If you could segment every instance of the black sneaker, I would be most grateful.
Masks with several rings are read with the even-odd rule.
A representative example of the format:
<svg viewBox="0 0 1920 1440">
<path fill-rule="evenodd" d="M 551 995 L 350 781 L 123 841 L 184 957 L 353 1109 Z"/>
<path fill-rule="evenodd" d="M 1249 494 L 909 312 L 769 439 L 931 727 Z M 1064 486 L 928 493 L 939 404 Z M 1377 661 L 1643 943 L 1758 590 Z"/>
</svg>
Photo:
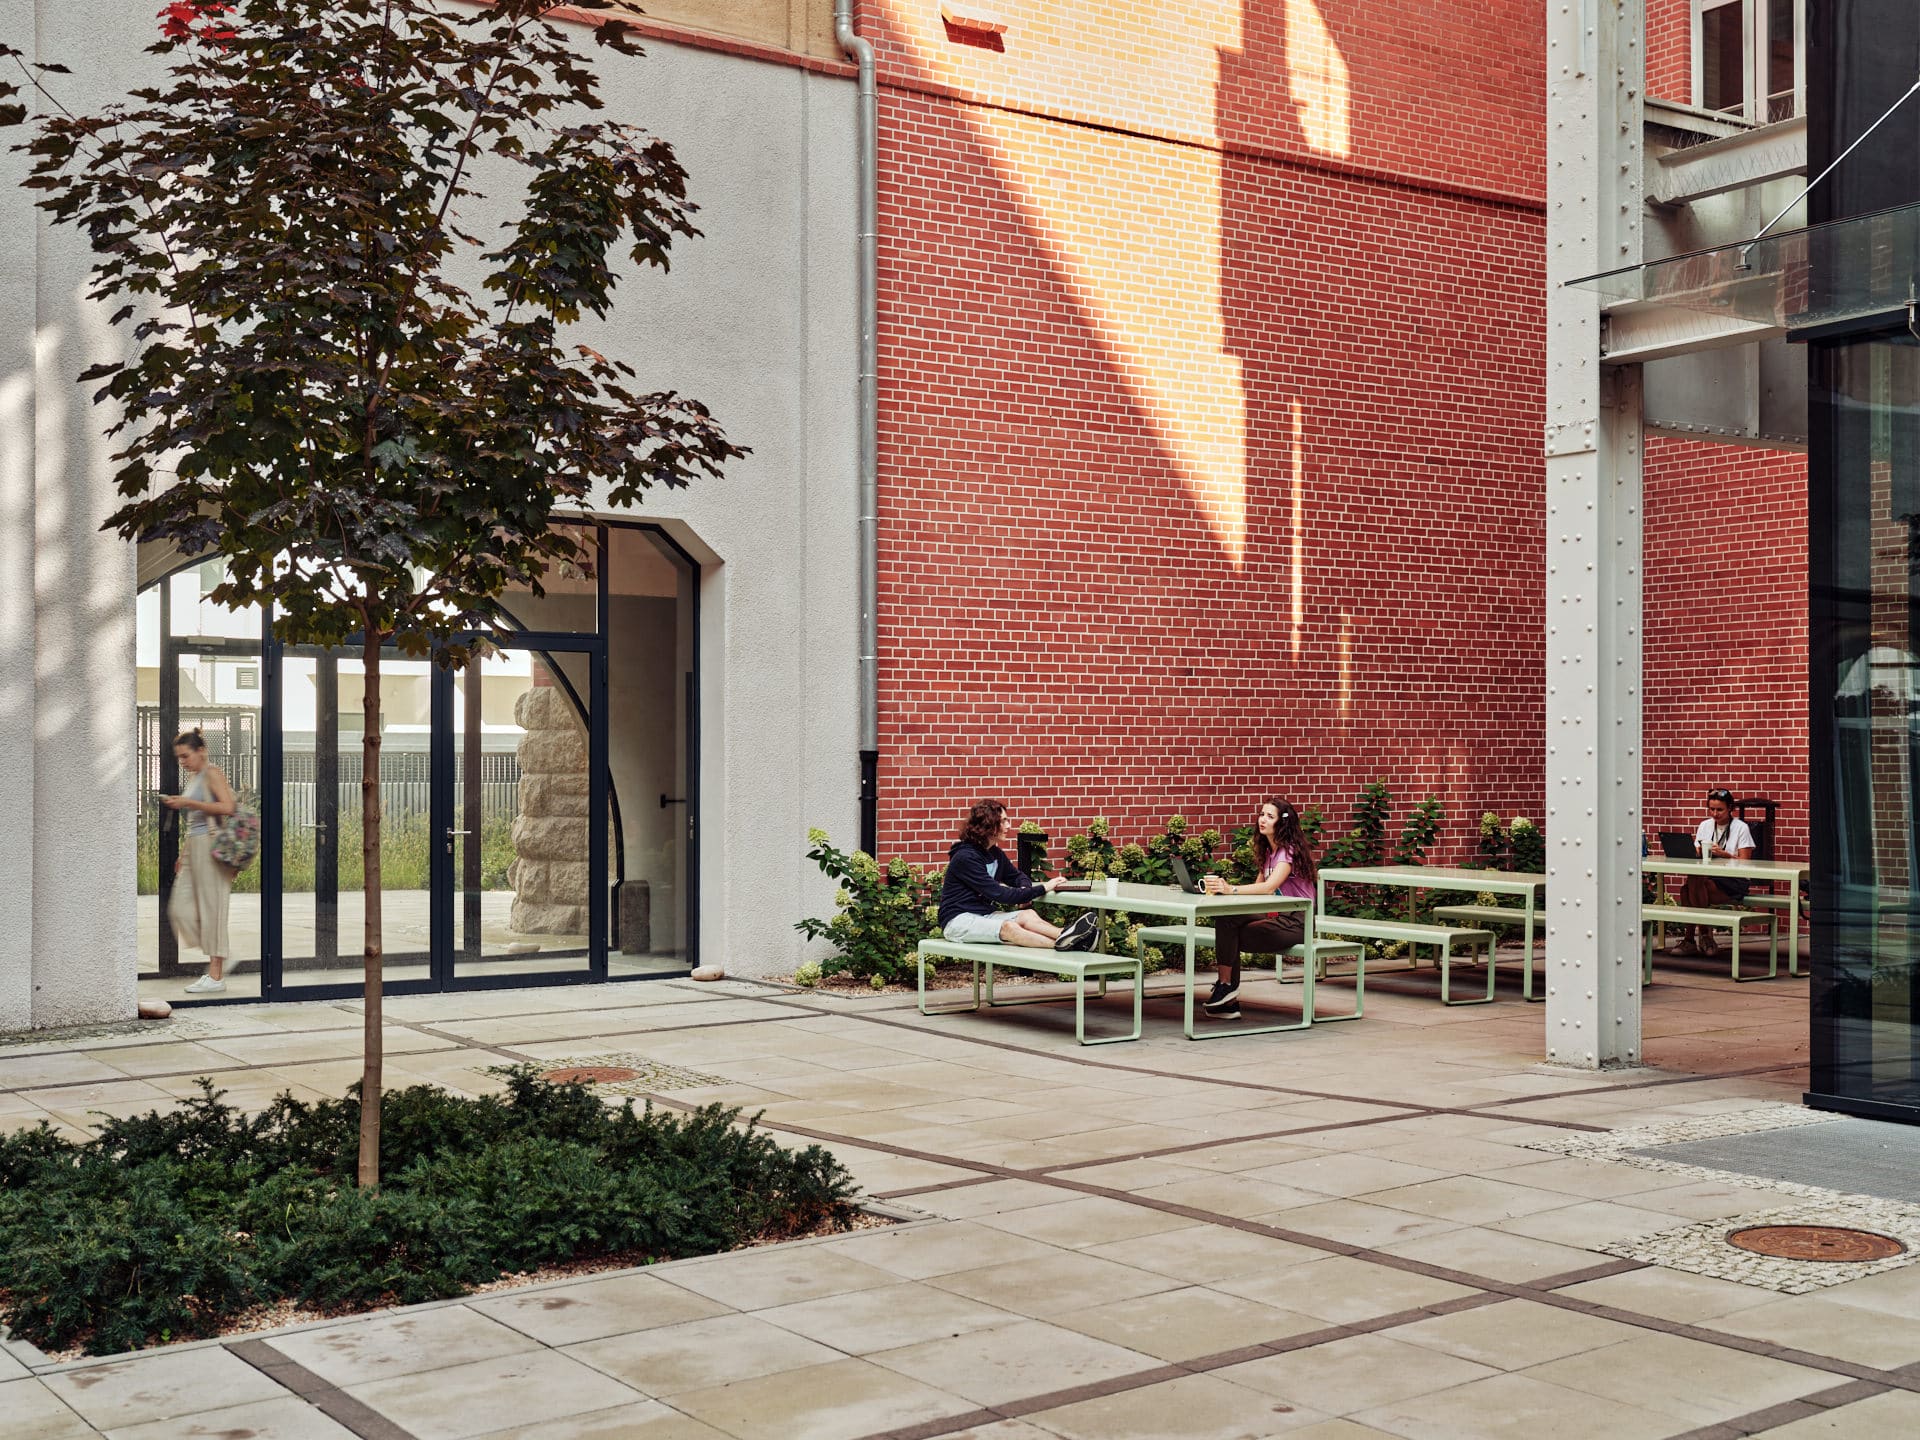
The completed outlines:
<svg viewBox="0 0 1920 1440">
<path fill-rule="evenodd" d="M 1210 1008 L 1205 1012 L 1211 1018 L 1225 1020 L 1237 1020 L 1241 1018 L 1242 1013 L 1237 1001 L 1230 1000 L 1221 1008 Z"/>
<path fill-rule="evenodd" d="M 1216 981 L 1202 1008 L 1209 1014 L 1220 1015 L 1227 1010 L 1232 1010 L 1232 1018 L 1238 1018 L 1237 998 L 1239 987 L 1238 982 L 1220 982 Z"/>
</svg>

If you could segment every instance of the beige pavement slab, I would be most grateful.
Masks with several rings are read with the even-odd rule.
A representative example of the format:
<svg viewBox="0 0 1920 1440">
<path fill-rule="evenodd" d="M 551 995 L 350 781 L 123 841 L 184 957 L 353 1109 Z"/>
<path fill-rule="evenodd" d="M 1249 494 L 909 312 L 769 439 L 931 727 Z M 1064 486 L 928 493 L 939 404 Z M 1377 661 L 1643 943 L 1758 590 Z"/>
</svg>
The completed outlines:
<svg viewBox="0 0 1920 1440">
<path fill-rule="evenodd" d="M 973 1221 L 964 1220 L 942 1225 L 868 1231 L 821 1246 L 861 1262 L 889 1273 L 888 1278 L 902 1277 L 915 1280 L 998 1265 L 1046 1260 L 1060 1253 L 1057 1247 Z M 1049 1198 L 1057 1201 L 1062 1192 L 1050 1189 Z"/>
<path fill-rule="evenodd" d="M 1316 1152 L 1308 1156 L 1241 1172 L 1248 1178 L 1280 1184 L 1302 1190 L 1336 1196 L 1355 1196 L 1444 1178 L 1444 1172 L 1431 1168 L 1349 1152 Z"/>
<path fill-rule="evenodd" d="M 160 1352 L 57 1372 L 44 1377 L 46 1387 L 97 1429 L 108 1430 L 181 1417 L 201 1411 L 282 1398 L 286 1392 L 274 1381 L 218 1345 Z"/>
<path fill-rule="evenodd" d="M 1773 1292 L 1680 1271 L 1651 1267 L 1565 1287 L 1560 1294 L 1680 1323 L 1707 1323 L 1717 1317 L 1769 1303 L 1778 1298 Z"/>
<path fill-rule="evenodd" d="M 1025 1208 L 980 1218 L 981 1224 L 1064 1248 L 1079 1249 L 1192 1228 L 1193 1221 L 1185 1217 L 1107 1197 L 1084 1196 L 1049 1205 Z"/>
<path fill-rule="evenodd" d="M 636 1274 L 590 1279 L 566 1286 L 508 1293 L 472 1300 L 467 1307 L 551 1347 L 729 1314 L 727 1307 L 649 1274 Z"/>
<path fill-rule="evenodd" d="M 1497 1280 L 1528 1283 L 1584 1269 L 1609 1258 L 1596 1253 L 1479 1226 L 1469 1226 L 1409 1242 L 1383 1247 L 1388 1253 Z"/>
<path fill-rule="evenodd" d="M 536 1339 L 462 1305 L 411 1310 L 277 1336 L 268 1343 L 282 1354 L 339 1387 L 531 1351 L 540 1348 Z"/>
<path fill-rule="evenodd" d="M 1784 1346 L 1888 1369 L 1897 1369 L 1920 1361 L 1920 1319 L 1891 1315 L 1847 1304 L 1817 1294 L 1789 1297 L 1722 1316 L 1710 1324 L 1717 1331 L 1773 1341 Z"/>
<path fill-rule="evenodd" d="M 1516 1370 L 1638 1338 L 1642 1331 L 1614 1321 L 1525 1300 L 1516 1299 L 1428 1318 L 1382 1332 L 1389 1338 L 1434 1349 L 1501 1370 Z"/>
<path fill-rule="evenodd" d="M 1570 1199 L 1563 1194 L 1512 1183 L 1504 1179 L 1473 1175 L 1460 1175 L 1369 1193 L 1363 1197 L 1367 1202 L 1468 1225 L 1488 1224 L 1566 1207 Z"/>
<path fill-rule="evenodd" d="M 1443 1235 L 1461 1227 L 1458 1222 L 1417 1215 L 1410 1211 L 1372 1204 L 1360 1199 L 1329 1200 L 1319 1196 L 1311 1203 L 1253 1217 L 1263 1223 L 1352 1246 L 1383 1249 L 1427 1237 Z"/>
<path fill-rule="evenodd" d="M 1361 1412 L 1356 1418 L 1364 1424 L 1408 1440 L 1567 1440 L 1659 1440 L 1693 1427 L 1670 1416 L 1567 1389 L 1521 1375 L 1503 1374 L 1446 1390 L 1413 1397 Z"/>
<path fill-rule="evenodd" d="M 1830 1289 L 1823 1293 L 1823 1298 L 1909 1319 L 1920 1319 L 1920 1266 L 1907 1266 Z"/>
<path fill-rule="evenodd" d="M 900 1203 L 913 1209 L 940 1216 L 957 1219 L 970 1218 L 1028 1206 L 1058 1203 L 1062 1193 L 1058 1188 L 1024 1180 L 1003 1180 L 997 1179 L 905 1197 Z"/>
<path fill-rule="evenodd" d="M 843 1440 L 969 1412 L 976 1408 L 971 1402 L 865 1360 L 843 1359 L 782 1374 L 677 1395 L 672 1403 L 677 1407 L 741 1440 Z"/>
<path fill-rule="evenodd" d="M 999 1403 L 1150 1371 L 1159 1364 L 1153 1357 L 1052 1324 L 1028 1321 L 948 1339 L 879 1352 L 871 1357 L 875 1363 L 981 1405 Z"/>
<path fill-rule="evenodd" d="M 1032 1420 L 1050 1432 L 1074 1440 L 1259 1440 L 1270 1435 L 1295 1434 L 1326 1419 L 1324 1415 L 1209 1375 L 1196 1375 L 1034 1413 Z"/>
<path fill-rule="evenodd" d="M 1162 1360 L 1183 1361 L 1326 1328 L 1324 1321 L 1204 1287 L 1192 1286 L 1059 1314 L 1053 1323 Z"/>
<path fill-rule="evenodd" d="M 1678 1228 L 1689 1222 L 1671 1213 L 1608 1201 L 1587 1201 L 1491 1223 L 1493 1228 L 1575 1248 L 1591 1248 L 1607 1243 Z"/>
<path fill-rule="evenodd" d="M 989 1304 L 1039 1318 L 1176 1287 L 1177 1281 L 1111 1260 L 1073 1252 L 1055 1251 L 1041 1259 L 960 1271 L 935 1277 L 929 1283 Z"/>
<path fill-rule="evenodd" d="M 1910 1440 L 1920 1432 L 1920 1396 L 1908 1391 L 1894 1390 L 1781 1426 L 1754 1433 L 1757 1440 Z"/>
<path fill-rule="evenodd" d="M 355 1440 L 355 1433 L 298 1397 L 289 1395 L 279 1399 L 202 1412 L 187 1418 L 157 1421 L 105 1431 L 105 1440 L 241 1440 Z"/>
<path fill-rule="evenodd" d="M 543 1349 L 351 1386 L 348 1392 L 412 1433 L 416 1440 L 464 1440 L 490 1431 L 630 1405 L 647 1397 L 565 1354 Z"/>
<path fill-rule="evenodd" d="M 955 1295 L 932 1286 L 908 1283 L 832 1296 L 758 1312 L 756 1317 L 853 1356 L 956 1336 L 1001 1325 L 1024 1322 L 1025 1317 Z"/>
<path fill-rule="evenodd" d="M 615 1377 L 646 1396 L 660 1397 L 830 1362 L 841 1357 L 832 1349 L 753 1316 L 730 1314 L 710 1319 L 609 1337 L 566 1347 L 565 1353 Z"/>
<path fill-rule="evenodd" d="M 1349 1323 L 1441 1303 L 1476 1293 L 1467 1287 L 1344 1256 L 1335 1256 L 1271 1273 L 1261 1272 L 1216 1282 L 1214 1288 L 1336 1323 Z"/>
<path fill-rule="evenodd" d="M 738 1310 L 754 1310 L 894 1283 L 897 1277 L 887 1269 L 867 1264 L 826 1244 L 791 1247 L 773 1247 L 676 1265 L 659 1273 L 663 1280 Z"/>
<path fill-rule="evenodd" d="M 1829 1373 L 1675 1336 L 1650 1334 L 1527 1369 L 1525 1376 L 1706 1425 L 1832 1387 L 1836 1378 Z"/>
<path fill-rule="evenodd" d="M 1332 1415 L 1342 1415 L 1457 1386 L 1497 1373 L 1492 1368 L 1452 1355 L 1374 1334 L 1362 1334 L 1312 1347 L 1250 1361 L 1213 1372 L 1222 1379 Z"/>
<path fill-rule="evenodd" d="M 1152 1237 L 1146 1241 L 1124 1241 L 1091 1247 L 1084 1252 L 1187 1282 L 1202 1284 L 1254 1274 L 1271 1274 L 1282 1268 L 1305 1264 L 1325 1258 L 1325 1252 L 1273 1237 L 1218 1225 L 1202 1224 Z"/>
<path fill-rule="evenodd" d="M 663 1403 L 651 1400 L 558 1419 L 548 1419 L 485 1433 L 483 1440 L 729 1440 L 728 1435 Z"/>
<path fill-rule="evenodd" d="M 96 1431 L 52 1389 L 38 1379 L 15 1379 L 0 1383 L 0 1434 L 11 1440 L 91 1440 Z"/>
</svg>

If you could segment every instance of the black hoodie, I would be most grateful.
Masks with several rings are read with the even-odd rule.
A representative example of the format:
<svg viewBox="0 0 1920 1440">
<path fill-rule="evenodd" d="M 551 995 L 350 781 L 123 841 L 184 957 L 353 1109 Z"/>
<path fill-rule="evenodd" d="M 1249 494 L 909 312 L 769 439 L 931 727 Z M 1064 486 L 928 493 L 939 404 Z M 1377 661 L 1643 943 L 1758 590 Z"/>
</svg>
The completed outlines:
<svg viewBox="0 0 1920 1440">
<path fill-rule="evenodd" d="M 937 920 L 942 929 L 960 914 L 987 914 L 1002 906 L 1021 906 L 1045 894 L 1045 886 L 1033 884 L 998 847 L 985 848 L 970 840 L 957 841 L 950 849 Z M 989 864 L 994 864 L 994 871 L 989 874 Z"/>
</svg>

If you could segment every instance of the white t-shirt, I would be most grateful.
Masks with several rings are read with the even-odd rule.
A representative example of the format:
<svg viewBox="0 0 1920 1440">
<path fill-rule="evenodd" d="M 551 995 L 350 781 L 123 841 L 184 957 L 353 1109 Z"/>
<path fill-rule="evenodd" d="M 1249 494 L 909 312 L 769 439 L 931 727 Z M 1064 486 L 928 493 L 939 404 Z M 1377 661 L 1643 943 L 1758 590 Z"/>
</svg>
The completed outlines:
<svg viewBox="0 0 1920 1440">
<path fill-rule="evenodd" d="M 1731 819 L 1724 837 L 1720 836 L 1718 828 L 1710 817 L 1701 822 L 1696 831 L 1696 845 L 1700 846 L 1710 841 L 1719 845 L 1730 854 L 1737 857 L 1743 849 L 1756 848 L 1754 839 L 1748 826 L 1738 816 Z"/>
</svg>

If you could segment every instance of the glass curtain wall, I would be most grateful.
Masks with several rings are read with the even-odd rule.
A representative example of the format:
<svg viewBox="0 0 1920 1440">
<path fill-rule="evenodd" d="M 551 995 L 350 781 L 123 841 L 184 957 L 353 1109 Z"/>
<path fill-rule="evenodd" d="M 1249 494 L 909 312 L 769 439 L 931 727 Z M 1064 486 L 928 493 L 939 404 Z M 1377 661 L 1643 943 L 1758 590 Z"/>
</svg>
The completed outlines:
<svg viewBox="0 0 1920 1440">
<path fill-rule="evenodd" d="M 1813 889 L 1810 1103 L 1822 1107 L 1920 1122 L 1920 852 L 1915 845 L 1915 800 L 1920 791 L 1920 451 L 1920 339 L 1910 307 L 1857 316 L 1850 331 L 1809 347 L 1809 435 L 1810 759 Z M 1920 9 L 1907 0 L 1807 0 L 1808 162 L 1817 174 L 1892 107 L 1920 71 Z M 1920 201 L 1920 108 L 1910 101 L 1899 108 L 1809 196 L 1811 222 L 1842 220 Z M 1816 257 L 1807 280 L 1814 292 L 1913 295 L 1920 284 L 1911 256 L 1884 246 L 1870 255 L 1850 254 L 1843 264 L 1871 268 L 1872 286 Z"/>
</svg>

